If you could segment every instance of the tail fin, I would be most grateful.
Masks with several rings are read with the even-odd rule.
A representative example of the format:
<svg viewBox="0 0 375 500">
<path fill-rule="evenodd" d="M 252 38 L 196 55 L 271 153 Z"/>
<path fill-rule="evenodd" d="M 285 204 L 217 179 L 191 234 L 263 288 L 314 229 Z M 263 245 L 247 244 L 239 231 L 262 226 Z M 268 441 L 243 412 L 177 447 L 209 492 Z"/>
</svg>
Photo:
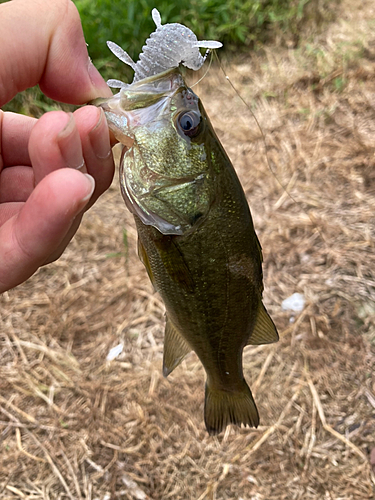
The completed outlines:
<svg viewBox="0 0 375 500">
<path fill-rule="evenodd" d="M 246 426 L 257 427 L 259 423 L 259 415 L 252 395 L 247 383 L 243 379 L 243 388 L 237 392 L 232 392 L 210 388 L 207 381 L 205 391 L 205 401 L 204 416 L 206 428 L 210 435 L 218 434 L 225 429 L 228 424 L 234 424 L 240 426 L 243 424 Z"/>
</svg>

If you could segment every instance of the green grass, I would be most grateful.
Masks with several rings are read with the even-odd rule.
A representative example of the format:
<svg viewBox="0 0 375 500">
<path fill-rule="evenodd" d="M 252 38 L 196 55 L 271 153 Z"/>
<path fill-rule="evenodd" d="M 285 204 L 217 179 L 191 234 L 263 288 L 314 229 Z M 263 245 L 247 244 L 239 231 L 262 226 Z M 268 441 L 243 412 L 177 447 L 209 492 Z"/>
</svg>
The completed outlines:
<svg viewBox="0 0 375 500">
<path fill-rule="evenodd" d="M 8 103 L 1 107 L 2 110 L 15 112 L 38 118 L 46 112 L 56 110 L 73 111 L 78 108 L 75 106 L 57 102 L 45 96 L 40 90 L 38 86 L 36 86 L 18 94 Z"/>
<path fill-rule="evenodd" d="M 221 41 L 226 51 L 246 52 L 255 45 L 275 37 L 282 38 L 298 37 L 301 30 L 305 25 L 311 23 L 317 26 L 323 19 L 330 20 L 333 16 L 333 8 L 340 0 L 182 0 L 173 3 L 163 0 L 96 0 L 74 0 L 79 11 L 90 55 L 98 68 L 104 70 L 104 75 L 113 78 L 113 70 L 125 70 L 124 65 L 114 60 L 105 44 L 108 39 L 122 46 L 136 61 L 146 39 L 156 28 L 151 16 L 152 8 L 156 7 L 160 12 L 163 24 L 177 22 L 185 24 L 197 35 L 198 39 L 212 39 Z"/>
</svg>

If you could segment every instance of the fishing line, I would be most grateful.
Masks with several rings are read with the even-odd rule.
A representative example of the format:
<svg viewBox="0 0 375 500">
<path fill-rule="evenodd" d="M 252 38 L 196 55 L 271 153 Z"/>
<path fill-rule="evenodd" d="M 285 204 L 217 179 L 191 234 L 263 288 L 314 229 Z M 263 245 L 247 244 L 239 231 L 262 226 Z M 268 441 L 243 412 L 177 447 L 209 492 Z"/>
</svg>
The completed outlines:
<svg viewBox="0 0 375 500">
<path fill-rule="evenodd" d="M 282 182 L 274 171 L 269 160 L 267 144 L 265 135 L 256 116 L 251 107 L 240 94 L 239 92 L 231 81 L 224 68 L 215 50 L 215 56 L 218 62 L 220 68 L 226 80 L 230 85 L 236 94 L 250 112 L 260 132 L 264 148 L 267 165 L 270 171 L 287 196 L 308 216 L 311 222 L 325 244 L 327 244 L 327 241 L 317 225 L 313 218 L 289 192 L 285 185 Z M 211 58 L 210 65 L 212 61 L 212 56 Z"/>
<path fill-rule="evenodd" d="M 192 88 L 198 84 L 205 78 L 209 71 L 211 67 L 213 59 L 213 52 L 211 49 L 210 54 L 210 58 L 208 66 L 206 71 L 202 77 L 196 82 L 192 85 L 189 87 Z M 217 57 L 216 51 L 215 53 L 216 57 Z"/>
</svg>

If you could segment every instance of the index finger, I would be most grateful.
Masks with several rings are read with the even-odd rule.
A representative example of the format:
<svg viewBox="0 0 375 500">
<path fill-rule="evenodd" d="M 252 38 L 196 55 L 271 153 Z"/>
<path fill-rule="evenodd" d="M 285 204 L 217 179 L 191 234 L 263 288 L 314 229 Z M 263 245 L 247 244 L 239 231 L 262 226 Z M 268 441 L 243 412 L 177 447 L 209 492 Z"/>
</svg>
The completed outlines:
<svg viewBox="0 0 375 500">
<path fill-rule="evenodd" d="M 4 112 L 0 110 L 0 173 L 3 167 L 18 165 L 31 165 L 28 150 L 28 143 L 31 131 L 37 120 L 34 118 L 10 112 Z"/>
<path fill-rule="evenodd" d="M 0 105 L 6 103 L 19 92 L 39 83 L 41 90 L 52 99 L 73 104 L 82 104 L 100 96 L 112 96 L 111 91 L 89 59 L 78 12 L 72 0 L 14 0 L 0 4 Z"/>
</svg>

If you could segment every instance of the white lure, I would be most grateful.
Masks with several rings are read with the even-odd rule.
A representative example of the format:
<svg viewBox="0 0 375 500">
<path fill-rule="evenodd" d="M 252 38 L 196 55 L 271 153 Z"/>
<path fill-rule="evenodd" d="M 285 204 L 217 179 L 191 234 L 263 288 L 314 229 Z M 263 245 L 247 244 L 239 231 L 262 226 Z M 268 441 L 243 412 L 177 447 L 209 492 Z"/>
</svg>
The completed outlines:
<svg viewBox="0 0 375 500">
<path fill-rule="evenodd" d="M 127 52 L 113 42 L 108 41 L 107 44 L 112 53 L 123 62 L 133 68 L 135 72 L 134 76 L 133 83 L 143 79 L 163 72 L 169 69 L 176 67 L 181 63 L 188 68 L 194 70 L 200 69 L 203 65 L 210 49 L 216 49 L 222 47 L 222 43 L 211 40 L 206 40 L 198 41 L 196 35 L 187 27 L 178 23 L 173 23 L 162 25 L 160 13 L 154 8 L 152 11 L 152 17 L 156 25 L 156 29 L 146 41 L 141 53 L 137 62 L 134 62 Z M 129 85 L 121 81 L 110 79 L 107 83 L 110 87 L 117 88 L 124 88 Z M 199 48 L 206 48 L 207 52 L 203 57 L 201 54 Z"/>
</svg>

